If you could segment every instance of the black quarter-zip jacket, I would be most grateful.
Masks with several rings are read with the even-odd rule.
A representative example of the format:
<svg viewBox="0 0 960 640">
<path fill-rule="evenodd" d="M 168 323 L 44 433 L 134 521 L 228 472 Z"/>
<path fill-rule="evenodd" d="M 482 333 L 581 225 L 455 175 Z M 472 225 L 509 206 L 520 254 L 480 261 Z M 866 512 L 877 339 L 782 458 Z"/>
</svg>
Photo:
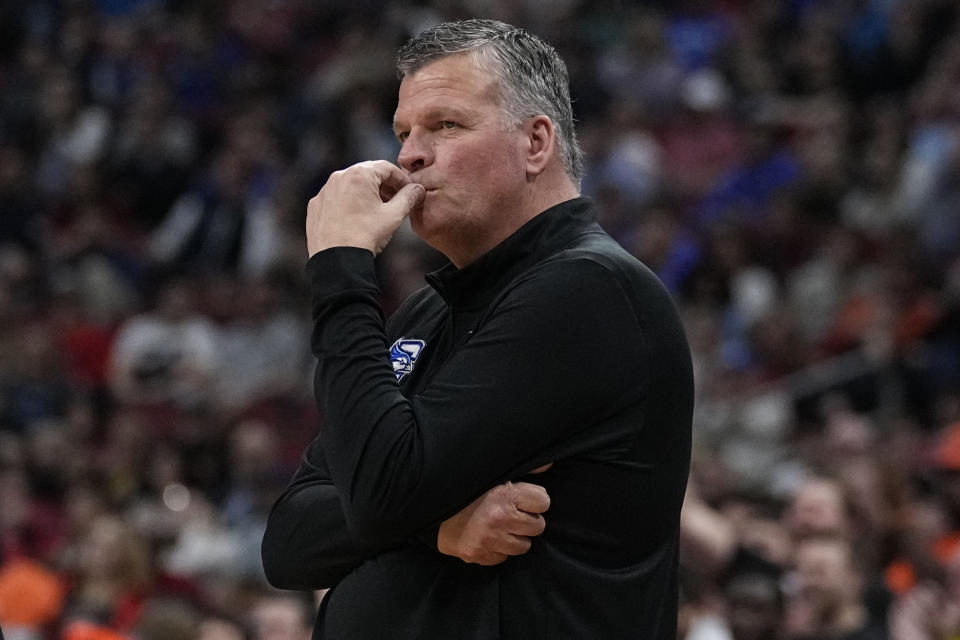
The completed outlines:
<svg viewBox="0 0 960 640">
<path fill-rule="evenodd" d="M 546 210 L 475 262 L 459 270 L 450 265 L 428 276 L 429 286 L 412 295 L 385 324 L 370 251 L 343 247 L 320 251 L 307 262 L 314 324 L 311 347 L 318 360 L 314 386 L 323 424 L 289 486 L 271 512 L 262 548 L 265 571 L 275 587 L 299 589 L 331 588 L 319 610 L 313 638 L 362 640 L 378 638 L 449 639 L 561 638 L 674 640 L 676 631 L 679 515 L 689 467 L 693 391 L 689 350 L 673 303 L 655 276 L 599 228 L 589 199 L 577 198 Z M 436 551 L 437 526 L 497 483 L 521 478 L 545 486 L 551 498 L 546 529 L 527 553 L 492 567 L 474 566 Z M 526 472 L 552 461 L 549 471 L 525 478 Z"/>
</svg>

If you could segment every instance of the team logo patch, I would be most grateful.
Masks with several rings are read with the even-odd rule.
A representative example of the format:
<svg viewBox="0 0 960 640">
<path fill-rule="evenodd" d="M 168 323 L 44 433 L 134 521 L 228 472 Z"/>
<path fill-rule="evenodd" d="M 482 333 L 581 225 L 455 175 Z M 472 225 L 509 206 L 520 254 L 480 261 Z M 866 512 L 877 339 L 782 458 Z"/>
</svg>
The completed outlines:
<svg viewBox="0 0 960 640">
<path fill-rule="evenodd" d="M 424 340 L 400 338 L 393 345 L 390 350 L 390 357 L 394 372 L 398 382 L 406 375 L 412 372 L 415 363 L 425 345 Z"/>
</svg>

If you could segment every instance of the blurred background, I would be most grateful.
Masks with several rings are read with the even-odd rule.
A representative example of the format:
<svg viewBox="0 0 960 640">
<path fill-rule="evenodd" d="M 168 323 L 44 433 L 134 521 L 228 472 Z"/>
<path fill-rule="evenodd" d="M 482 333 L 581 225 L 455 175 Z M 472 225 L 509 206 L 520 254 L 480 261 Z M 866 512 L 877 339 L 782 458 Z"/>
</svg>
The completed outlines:
<svg viewBox="0 0 960 640">
<path fill-rule="evenodd" d="M 960 24 L 953 0 L 402 1 L 258 0 L 4 0 L 0 5 L 0 623 L 8 640 L 303 640 L 309 637 L 315 594 L 272 591 L 264 582 L 258 551 L 266 515 L 317 428 L 303 269 L 305 204 L 332 171 L 366 159 L 395 159 L 398 149 L 390 127 L 396 98 L 395 49 L 413 34 L 446 18 L 495 17 L 525 27 L 554 44 L 569 64 L 579 133 L 588 160 L 583 192 L 599 202 L 604 228 L 661 276 L 681 311 L 694 353 L 697 385 L 694 462 L 684 514 L 680 637 L 689 640 L 832 638 L 942 640 L 960 635 Z M 379 262 L 384 306 L 391 311 L 441 260 L 408 232 L 400 232 Z"/>
</svg>

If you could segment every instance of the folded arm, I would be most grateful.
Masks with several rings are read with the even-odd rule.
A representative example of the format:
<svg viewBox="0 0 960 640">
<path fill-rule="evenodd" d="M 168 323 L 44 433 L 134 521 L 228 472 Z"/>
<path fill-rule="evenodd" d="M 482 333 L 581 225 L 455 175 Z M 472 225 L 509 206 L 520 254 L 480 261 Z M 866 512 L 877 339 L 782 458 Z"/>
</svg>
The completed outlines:
<svg viewBox="0 0 960 640">
<path fill-rule="evenodd" d="M 436 373 L 419 395 L 408 400 L 401 392 L 386 355 L 387 347 L 371 252 L 337 247 L 315 255 L 308 264 L 313 297 L 313 350 L 318 359 L 316 393 L 325 422 L 323 448 L 340 495 L 346 522 L 362 541 L 384 543 L 391 536 L 409 536 L 449 517 L 494 486 L 552 460 L 551 446 L 641 398 L 647 369 L 639 323 L 624 291 L 609 270 L 587 259 L 561 261 L 533 270 L 498 303 L 494 312 Z"/>
<path fill-rule="evenodd" d="M 310 590 L 331 587 L 363 561 L 385 551 L 391 546 L 387 543 L 365 544 L 357 539 L 347 527 L 340 498 L 329 472 L 317 438 L 310 446 L 287 489 L 275 503 L 270 513 L 261 547 L 262 562 L 268 582 L 276 588 Z"/>
<path fill-rule="evenodd" d="M 396 545 L 361 543 L 347 527 L 338 492 L 330 477 L 321 451 L 317 451 L 320 441 L 314 440 L 310 457 L 321 465 L 313 466 L 306 455 L 286 491 L 276 502 L 270 514 L 262 545 L 262 558 L 266 576 L 272 586 L 284 589 L 314 590 L 332 587 L 357 566 Z M 510 556 L 521 555 L 530 549 L 530 537 L 540 535 L 546 526 L 542 514 L 549 506 L 549 499 L 543 487 L 521 482 L 497 485 L 426 535 L 435 536 L 438 551 L 471 563 L 493 565 L 504 561 Z"/>
</svg>

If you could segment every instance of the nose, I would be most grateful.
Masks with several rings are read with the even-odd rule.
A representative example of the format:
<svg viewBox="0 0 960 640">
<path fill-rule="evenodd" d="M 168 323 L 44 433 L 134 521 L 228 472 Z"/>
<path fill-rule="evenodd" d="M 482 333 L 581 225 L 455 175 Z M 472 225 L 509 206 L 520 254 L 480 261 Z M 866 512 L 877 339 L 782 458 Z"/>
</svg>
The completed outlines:
<svg viewBox="0 0 960 640">
<path fill-rule="evenodd" d="M 422 129 L 415 127 L 408 134 L 401 147 L 397 160 L 398 164 L 409 173 L 413 173 L 433 164 L 433 150 L 426 133 Z"/>
</svg>

